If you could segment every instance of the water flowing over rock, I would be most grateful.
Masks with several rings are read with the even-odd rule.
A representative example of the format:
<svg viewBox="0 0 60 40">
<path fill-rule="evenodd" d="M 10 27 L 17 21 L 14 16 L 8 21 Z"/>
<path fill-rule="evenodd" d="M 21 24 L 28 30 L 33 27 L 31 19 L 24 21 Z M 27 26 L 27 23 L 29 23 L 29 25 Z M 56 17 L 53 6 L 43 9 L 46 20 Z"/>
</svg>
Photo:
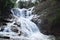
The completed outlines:
<svg viewBox="0 0 60 40">
<path fill-rule="evenodd" d="M 7 26 L 2 26 L 4 27 L 3 31 L 1 27 L 0 29 L 1 31 L 0 32 L 0 36 L 3 36 L 1 37 L 6 36 L 12 38 L 16 40 L 16 39 L 23 40 L 55 40 L 54 37 L 49 35 L 50 36 L 45 35 L 41 33 L 38 27 L 35 23 L 31 21 L 34 16 L 33 13 L 32 15 L 33 9 L 34 7 L 27 9 L 23 8 L 23 9 L 16 8 L 12 8 L 11 11 L 13 13 L 14 19 L 9 19 L 13 21 L 11 23 L 7 23 Z"/>
</svg>

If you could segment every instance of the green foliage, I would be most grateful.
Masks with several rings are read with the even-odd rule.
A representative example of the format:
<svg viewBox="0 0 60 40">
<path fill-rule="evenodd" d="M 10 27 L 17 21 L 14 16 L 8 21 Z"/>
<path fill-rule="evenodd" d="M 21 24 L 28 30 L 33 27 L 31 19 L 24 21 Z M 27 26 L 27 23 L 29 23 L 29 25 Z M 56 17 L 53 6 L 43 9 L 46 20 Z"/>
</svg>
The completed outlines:
<svg viewBox="0 0 60 40">
<path fill-rule="evenodd" d="M 56 9 L 57 13 L 57 15 L 55 19 L 56 24 L 60 23 L 60 7 L 57 11 Z"/>
<path fill-rule="evenodd" d="M 0 18 L 3 17 L 1 18 L 5 17 L 4 18 L 10 14 L 10 9 L 14 7 L 16 0 L 15 1 L 13 0 L 0 0 Z M 14 2 L 13 3 L 13 1 L 14 1 Z"/>
<path fill-rule="evenodd" d="M 19 8 L 29 8 L 38 4 L 37 2 L 33 3 L 28 1 L 23 2 L 25 1 L 19 1 L 18 6 L 19 4 Z"/>
<path fill-rule="evenodd" d="M 19 2 L 19 8 L 23 8 L 23 6 L 24 2 L 20 1 Z"/>
<path fill-rule="evenodd" d="M 1 10 L 3 10 L 7 8 L 13 8 L 14 4 L 14 2 L 13 4 L 11 0 L 2 0 L 1 2 L 0 0 L 1 6 L 0 4 L 1 8 L 0 6 Z"/>
</svg>

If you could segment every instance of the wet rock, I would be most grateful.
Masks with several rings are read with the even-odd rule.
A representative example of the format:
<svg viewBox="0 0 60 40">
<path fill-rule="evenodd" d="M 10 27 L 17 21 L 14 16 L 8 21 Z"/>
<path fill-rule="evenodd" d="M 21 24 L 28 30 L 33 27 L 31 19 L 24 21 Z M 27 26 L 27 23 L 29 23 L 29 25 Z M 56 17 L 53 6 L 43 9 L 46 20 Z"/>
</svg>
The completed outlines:
<svg viewBox="0 0 60 40">
<path fill-rule="evenodd" d="M 13 26 L 11 30 L 14 32 L 18 33 L 18 29 L 14 27 Z"/>
<path fill-rule="evenodd" d="M 13 24 L 16 25 L 19 27 L 21 27 L 21 24 L 19 22 L 17 22 L 15 23 Z"/>
<path fill-rule="evenodd" d="M 10 37 L 4 36 L 2 37 L 1 35 L 0 38 L 6 39 L 10 39 Z"/>
</svg>

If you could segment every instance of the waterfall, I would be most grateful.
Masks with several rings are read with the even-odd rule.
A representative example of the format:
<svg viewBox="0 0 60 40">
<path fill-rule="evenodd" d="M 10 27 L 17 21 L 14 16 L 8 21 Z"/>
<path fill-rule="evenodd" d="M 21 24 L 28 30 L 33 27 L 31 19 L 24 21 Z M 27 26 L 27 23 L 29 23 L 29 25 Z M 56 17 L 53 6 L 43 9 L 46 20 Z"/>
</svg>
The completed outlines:
<svg viewBox="0 0 60 40">
<path fill-rule="evenodd" d="M 7 36 L 11 38 L 15 38 L 13 39 L 18 38 L 20 39 L 18 40 L 55 40 L 53 37 L 42 34 L 39 30 L 39 29 L 35 23 L 30 20 L 32 19 L 34 15 L 32 14 L 34 7 L 33 7 L 28 9 L 22 8 L 23 9 L 17 8 L 12 8 L 11 11 L 12 12 L 14 17 L 15 17 L 12 21 L 14 22 L 10 23 L 7 23 L 7 26 L 4 26 L 4 30 L 2 31 L 0 31 L 0 36 Z M 51 39 L 48 38 L 52 37 L 51 38 Z M 16 30 L 16 31 L 15 32 L 15 30 Z"/>
</svg>

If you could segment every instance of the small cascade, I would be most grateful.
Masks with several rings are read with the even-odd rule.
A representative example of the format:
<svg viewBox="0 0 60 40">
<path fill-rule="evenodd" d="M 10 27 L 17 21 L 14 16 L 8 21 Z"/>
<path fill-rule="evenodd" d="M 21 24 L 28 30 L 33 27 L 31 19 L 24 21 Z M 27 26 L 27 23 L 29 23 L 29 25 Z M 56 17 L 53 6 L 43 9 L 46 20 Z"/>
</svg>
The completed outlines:
<svg viewBox="0 0 60 40">
<path fill-rule="evenodd" d="M 14 18 L 12 23 L 7 23 L 7 26 L 3 26 L 5 27 L 3 31 L 0 32 L 0 36 L 7 36 L 11 38 L 15 38 L 13 39 L 18 38 L 20 39 L 18 40 L 56 40 L 52 37 L 51 39 L 48 39 L 52 36 L 48 36 L 43 34 L 39 31 L 39 29 L 35 23 L 30 20 L 32 19 L 34 15 L 32 14 L 34 7 L 28 9 L 22 8 L 24 9 L 15 8 L 11 9 L 11 13 L 12 11 L 13 15 L 15 18 Z"/>
</svg>

